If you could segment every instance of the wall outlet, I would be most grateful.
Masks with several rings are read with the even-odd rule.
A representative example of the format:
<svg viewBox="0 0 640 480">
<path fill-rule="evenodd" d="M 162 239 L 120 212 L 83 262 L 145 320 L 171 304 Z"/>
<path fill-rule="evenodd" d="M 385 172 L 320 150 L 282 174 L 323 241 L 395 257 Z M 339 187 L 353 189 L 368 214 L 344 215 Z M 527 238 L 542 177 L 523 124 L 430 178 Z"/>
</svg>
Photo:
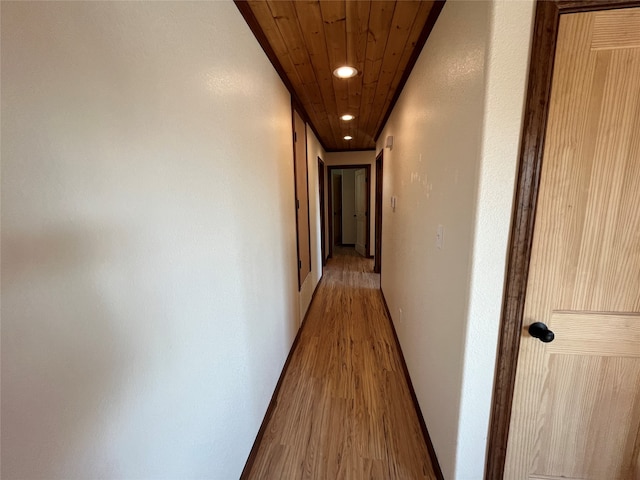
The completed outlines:
<svg viewBox="0 0 640 480">
<path fill-rule="evenodd" d="M 438 225 L 436 235 L 436 246 L 438 249 L 442 249 L 444 244 L 444 229 L 443 225 Z"/>
</svg>

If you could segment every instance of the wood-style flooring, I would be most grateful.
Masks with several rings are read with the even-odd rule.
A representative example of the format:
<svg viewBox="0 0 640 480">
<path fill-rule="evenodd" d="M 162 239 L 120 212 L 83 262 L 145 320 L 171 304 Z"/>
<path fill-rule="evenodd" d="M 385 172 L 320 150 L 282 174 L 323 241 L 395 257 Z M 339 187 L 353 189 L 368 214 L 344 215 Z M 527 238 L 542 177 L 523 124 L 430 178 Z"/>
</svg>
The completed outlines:
<svg viewBox="0 0 640 480">
<path fill-rule="evenodd" d="M 379 275 L 372 273 L 373 261 L 358 256 L 353 249 L 339 248 L 329 261 L 282 382 L 276 406 L 264 432 L 251 469 L 246 477 L 250 479 L 386 479 L 436 479 L 405 377 L 379 287 Z"/>
</svg>

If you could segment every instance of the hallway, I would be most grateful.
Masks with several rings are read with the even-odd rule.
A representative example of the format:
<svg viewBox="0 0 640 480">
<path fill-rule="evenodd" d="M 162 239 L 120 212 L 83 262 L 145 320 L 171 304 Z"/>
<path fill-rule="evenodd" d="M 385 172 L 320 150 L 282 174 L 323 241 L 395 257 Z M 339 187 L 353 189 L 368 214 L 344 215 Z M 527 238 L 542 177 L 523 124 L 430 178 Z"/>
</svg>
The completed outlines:
<svg viewBox="0 0 640 480">
<path fill-rule="evenodd" d="M 510 242 L 517 186 L 533 187 L 535 182 L 520 182 L 522 142 L 539 138 L 526 132 L 529 76 L 535 9 L 554 2 L 321 2 L 227 1 L 194 2 L 1 2 L 2 158 L 2 380 L 1 479 L 70 478 L 227 479 L 248 478 L 434 478 L 457 480 L 484 478 L 493 405 L 494 387 L 508 369 L 496 369 L 505 288 L 527 287 L 505 275 L 527 269 L 509 268 L 514 246 L 528 248 L 529 242 Z M 371 274 L 371 260 L 335 252 L 324 271 L 333 223 L 331 172 L 366 165 L 369 205 L 365 252 L 376 257 L 383 276 Z M 269 27 L 256 37 L 248 8 Z M 350 63 L 359 73 L 347 79 L 333 75 Z M 420 407 L 430 435 L 425 438 L 415 403 Z M 406 365 L 412 373 L 412 389 L 405 384 Z M 278 42 L 267 47 L 266 31 Z"/>
<path fill-rule="evenodd" d="M 352 248 L 337 248 L 327 265 L 281 385 L 275 408 L 262 437 L 253 465 L 246 478 L 255 479 L 357 479 L 374 478 L 397 479 L 436 479 L 403 371 L 401 360 L 385 310 L 379 286 L 380 275 L 372 273 L 373 260 L 358 256 Z"/>
</svg>

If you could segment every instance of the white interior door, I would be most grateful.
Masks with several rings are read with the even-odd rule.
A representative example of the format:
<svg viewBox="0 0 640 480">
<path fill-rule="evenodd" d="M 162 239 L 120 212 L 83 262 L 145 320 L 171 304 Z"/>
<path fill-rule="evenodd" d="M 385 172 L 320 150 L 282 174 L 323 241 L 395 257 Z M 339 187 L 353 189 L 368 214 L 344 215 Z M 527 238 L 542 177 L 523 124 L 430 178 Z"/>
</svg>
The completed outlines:
<svg viewBox="0 0 640 480">
<path fill-rule="evenodd" d="M 366 247 L 366 222 L 368 221 L 367 216 L 367 186 L 366 169 L 362 168 L 355 171 L 355 207 L 356 229 L 356 243 L 355 247 L 357 252 L 363 256 L 367 256 Z"/>
</svg>

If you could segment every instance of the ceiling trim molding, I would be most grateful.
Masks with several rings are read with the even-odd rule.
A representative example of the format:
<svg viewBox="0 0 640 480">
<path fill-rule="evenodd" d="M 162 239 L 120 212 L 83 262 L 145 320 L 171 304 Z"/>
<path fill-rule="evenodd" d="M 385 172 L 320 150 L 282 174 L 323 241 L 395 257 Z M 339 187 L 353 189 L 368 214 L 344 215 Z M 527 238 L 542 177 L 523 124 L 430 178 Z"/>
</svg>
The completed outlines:
<svg viewBox="0 0 640 480">
<path fill-rule="evenodd" d="M 447 0 L 436 0 L 427 18 L 426 22 L 401 78 L 395 93 L 383 118 L 379 128 L 374 137 L 374 141 L 377 142 L 398 100 L 424 46 Z"/>
</svg>

